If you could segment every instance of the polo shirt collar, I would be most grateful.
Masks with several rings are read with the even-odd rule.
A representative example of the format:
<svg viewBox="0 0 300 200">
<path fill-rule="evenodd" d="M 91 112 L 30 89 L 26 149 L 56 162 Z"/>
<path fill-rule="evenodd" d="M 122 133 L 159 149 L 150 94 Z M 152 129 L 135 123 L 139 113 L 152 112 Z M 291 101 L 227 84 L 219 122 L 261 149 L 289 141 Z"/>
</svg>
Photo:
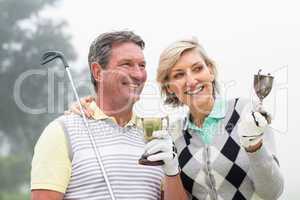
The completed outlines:
<svg viewBox="0 0 300 200">
<path fill-rule="evenodd" d="M 214 104 L 212 110 L 208 116 L 206 117 L 209 118 L 221 119 L 225 118 L 226 110 L 225 102 L 223 98 L 219 96 L 218 95 L 215 99 Z M 191 115 L 189 111 L 188 114 L 186 118 L 185 117 L 184 126 L 184 130 L 187 130 L 189 123 L 191 123 L 190 119 Z"/>
<path fill-rule="evenodd" d="M 107 116 L 97 105 L 95 101 L 93 101 L 87 106 L 92 110 L 93 110 L 94 114 L 93 112 L 92 118 L 95 120 L 101 120 L 110 119 L 116 123 L 117 123 L 115 118 L 110 116 Z M 129 122 L 125 125 L 125 127 L 130 126 L 132 126 L 136 124 L 136 115 L 133 113 L 132 117 Z"/>
</svg>

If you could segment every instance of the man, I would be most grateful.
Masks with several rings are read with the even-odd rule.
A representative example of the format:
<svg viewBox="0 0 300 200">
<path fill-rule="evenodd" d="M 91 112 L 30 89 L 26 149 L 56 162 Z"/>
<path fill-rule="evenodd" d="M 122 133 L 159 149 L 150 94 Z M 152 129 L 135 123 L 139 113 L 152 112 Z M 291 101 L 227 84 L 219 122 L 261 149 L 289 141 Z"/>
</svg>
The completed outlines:
<svg viewBox="0 0 300 200">
<path fill-rule="evenodd" d="M 140 129 L 135 126 L 132 110 L 134 103 L 138 100 L 147 77 L 145 60 L 143 54 L 144 42 L 140 37 L 129 31 L 102 33 L 91 45 L 88 58 L 92 81 L 96 94 L 96 104 L 90 104 L 94 114 L 89 121 L 89 126 L 94 137 L 111 185 L 116 199 L 159 199 L 161 184 L 164 174 L 168 175 L 167 180 L 177 180 L 165 185 L 167 195 L 178 184 L 179 176 L 178 163 L 176 155 L 174 156 L 170 145 L 171 139 L 163 133 L 157 133 L 157 137 L 162 141 L 152 147 L 162 151 L 160 157 L 165 163 L 162 168 L 149 166 L 139 165 L 137 161 L 144 151 L 145 145 L 141 137 Z M 32 162 L 31 181 L 32 199 L 54 200 L 69 199 L 111 199 L 101 171 L 87 134 L 87 130 L 82 121 L 82 117 L 75 115 L 69 115 L 60 117 L 52 122 L 47 126 L 36 144 Z"/>
</svg>

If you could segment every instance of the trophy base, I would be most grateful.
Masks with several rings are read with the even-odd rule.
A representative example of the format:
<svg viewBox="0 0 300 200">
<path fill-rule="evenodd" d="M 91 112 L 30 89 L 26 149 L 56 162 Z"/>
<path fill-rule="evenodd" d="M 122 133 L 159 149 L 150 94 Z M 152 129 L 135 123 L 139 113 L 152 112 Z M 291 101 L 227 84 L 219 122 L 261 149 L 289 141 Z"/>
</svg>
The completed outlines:
<svg viewBox="0 0 300 200">
<path fill-rule="evenodd" d="M 162 160 L 158 161 L 151 161 L 147 160 L 147 157 L 151 155 L 147 155 L 143 154 L 142 156 L 138 161 L 138 163 L 142 165 L 155 166 L 160 166 L 164 164 L 164 162 Z"/>
</svg>

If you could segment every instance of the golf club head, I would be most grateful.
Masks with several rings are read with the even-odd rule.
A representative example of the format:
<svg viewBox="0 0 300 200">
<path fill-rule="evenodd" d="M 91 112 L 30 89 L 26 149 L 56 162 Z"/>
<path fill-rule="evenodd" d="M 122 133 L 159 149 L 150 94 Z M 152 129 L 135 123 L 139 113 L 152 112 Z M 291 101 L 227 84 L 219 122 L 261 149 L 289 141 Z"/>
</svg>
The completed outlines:
<svg viewBox="0 0 300 200">
<path fill-rule="evenodd" d="M 68 66 L 68 65 L 66 61 L 62 52 L 56 51 L 48 51 L 46 52 L 42 55 L 41 61 L 41 65 L 44 65 L 52 61 L 57 58 L 60 58 L 62 61 L 66 69 Z"/>
</svg>

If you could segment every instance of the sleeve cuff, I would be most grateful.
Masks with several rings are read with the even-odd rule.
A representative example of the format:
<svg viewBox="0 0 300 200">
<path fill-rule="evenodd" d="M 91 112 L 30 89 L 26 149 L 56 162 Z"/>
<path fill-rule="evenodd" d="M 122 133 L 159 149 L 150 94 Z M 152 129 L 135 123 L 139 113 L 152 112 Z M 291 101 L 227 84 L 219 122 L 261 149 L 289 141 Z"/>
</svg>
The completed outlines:
<svg viewBox="0 0 300 200">
<path fill-rule="evenodd" d="M 253 165 L 258 164 L 271 162 L 273 161 L 273 157 L 272 156 L 268 150 L 267 147 L 266 149 L 264 143 L 257 151 L 253 152 L 247 152 L 248 158 L 249 156 L 250 163 L 255 164 Z"/>
<path fill-rule="evenodd" d="M 62 186 L 57 185 L 49 183 L 32 183 L 31 186 L 31 190 L 39 190 L 37 189 L 49 190 L 56 191 L 64 194 L 66 192 L 66 188 L 65 188 Z"/>
</svg>

